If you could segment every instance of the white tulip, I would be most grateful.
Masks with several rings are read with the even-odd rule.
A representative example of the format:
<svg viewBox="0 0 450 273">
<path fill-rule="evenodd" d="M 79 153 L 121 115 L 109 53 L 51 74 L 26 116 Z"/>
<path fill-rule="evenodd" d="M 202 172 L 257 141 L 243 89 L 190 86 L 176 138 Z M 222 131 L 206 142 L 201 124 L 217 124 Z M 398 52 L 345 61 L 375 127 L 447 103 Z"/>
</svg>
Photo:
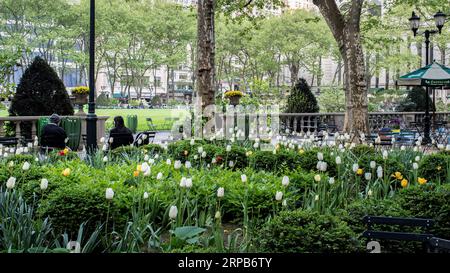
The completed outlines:
<svg viewBox="0 0 450 273">
<path fill-rule="evenodd" d="M 231 145 L 227 145 L 226 148 L 226 152 L 230 152 L 231 150 Z"/>
<path fill-rule="evenodd" d="M 106 156 L 103 157 L 103 162 L 108 162 L 108 157 Z"/>
<path fill-rule="evenodd" d="M 244 174 L 242 174 L 241 177 L 241 181 L 244 183 L 248 182 L 247 181 L 247 176 Z"/>
<path fill-rule="evenodd" d="M 318 174 L 314 176 L 314 180 L 317 182 L 320 182 L 321 180 L 321 176 Z"/>
<path fill-rule="evenodd" d="M 144 199 L 148 199 L 149 198 L 149 194 L 146 192 L 144 192 L 143 197 Z"/>
<path fill-rule="evenodd" d="M 201 154 L 205 151 L 204 150 L 203 147 L 198 147 L 198 153 Z"/>
<path fill-rule="evenodd" d="M 319 199 L 319 195 L 315 195 L 315 199 L 313 200 L 318 201 Z"/>
<path fill-rule="evenodd" d="M 185 164 L 185 168 L 190 169 L 192 165 L 191 165 L 190 161 L 186 161 Z"/>
<path fill-rule="evenodd" d="M 282 206 L 286 207 L 287 205 L 287 201 L 285 198 L 282 203 Z"/>
<path fill-rule="evenodd" d="M 369 181 L 369 179 L 370 181 L 372 176 L 371 173 L 365 173 L 365 179 Z"/>
<path fill-rule="evenodd" d="M 217 162 L 216 158 L 213 158 L 211 162 L 213 164 L 215 164 Z"/>
<path fill-rule="evenodd" d="M 141 145 L 142 143 L 142 139 L 139 139 L 138 141 L 138 145 Z"/>
<path fill-rule="evenodd" d="M 388 157 L 388 151 L 386 150 L 384 150 L 382 154 L 384 160 L 386 160 Z"/>
<path fill-rule="evenodd" d="M 195 143 L 195 139 L 191 139 L 190 141 L 190 145 L 193 146 Z"/>
<path fill-rule="evenodd" d="M 101 137 L 100 140 L 101 143 L 104 143 L 105 141 L 105 137 Z"/>
<path fill-rule="evenodd" d="M 282 185 L 286 187 L 289 185 L 289 177 L 287 176 L 283 176 L 282 181 Z"/>
<path fill-rule="evenodd" d="M 224 189 L 225 188 L 221 187 L 217 190 L 217 197 L 220 198 L 224 197 Z"/>
<path fill-rule="evenodd" d="M 229 161 L 228 167 L 229 166 L 230 168 L 234 167 L 234 162 L 233 161 Z"/>
<path fill-rule="evenodd" d="M 26 161 L 23 165 L 22 168 L 23 171 L 25 171 L 29 170 L 31 165 L 30 164 L 30 163 Z"/>
<path fill-rule="evenodd" d="M 194 155 L 194 160 L 197 160 L 198 159 L 198 155 L 196 155 L 198 154 Z"/>
<path fill-rule="evenodd" d="M 319 152 L 318 154 L 317 152 L 317 157 L 319 161 L 323 161 L 323 153 Z"/>
<path fill-rule="evenodd" d="M 375 169 L 376 167 L 376 162 L 375 161 L 371 161 L 370 164 L 370 168 Z"/>
<path fill-rule="evenodd" d="M 186 179 L 187 181 L 186 177 L 182 177 L 181 181 L 180 182 L 179 186 L 182 188 L 186 187 Z"/>
<path fill-rule="evenodd" d="M 13 189 L 15 185 L 16 181 L 16 178 L 15 177 L 11 177 L 7 180 L 6 187 L 7 185 L 7 189 Z"/>
<path fill-rule="evenodd" d="M 42 180 L 41 178 L 40 189 L 42 190 L 46 190 L 48 187 L 48 180 L 44 178 Z"/>
<path fill-rule="evenodd" d="M 334 177 L 330 177 L 328 182 L 329 182 L 330 185 L 333 185 L 335 182 L 335 178 Z"/>
<path fill-rule="evenodd" d="M 377 177 L 379 178 L 383 178 L 383 168 L 380 166 L 378 166 L 377 171 Z"/>
<path fill-rule="evenodd" d="M 112 200 L 114 196 L 114 192 L 112 188 L 107 188 L 105 194 L 106 199 L 108 200 Z"/>
<path fill-rule="evenodd" d="M 146 154 L 144 157 L 144 161 L 148 161 L 149 159 L 149 155 Z"/>
<path fill-rule="evenodd" d="M 413 165 L 413 169 L 416 170 L 419 168 L 418 163 L 414 162 Z"/>
<path fill-rule="evenodd" d="M 182 164 L 180 160 L 176 160 L 174 164 L 174 168 L 176 169 L 180 169 Z"/>
<path fill-rule="evenodd" d="M 24 153 L 28 153 L 29 151 L 28 147 L 26 147 L 23 149 Z"/>
<path fill-rule="evenodd" d="M 414 152 L 418 152 L 419 148 L 418 150 L 418 147 L 414 146 L 413 150 Z"/>
<path fill-rule="evenodd" d="M 369 190 L 367 193 L 368 196 L 372 196 L 373 193 L 372 190 Z"/>
<path fill-rule="evenodd" d="M 106 145 L 103 145 L 102 147 L 102 151 L 107 151 L 107 149 L 108 149 Z"/>
<path fill-rule="evenodd" d="M 190 188 L 194 185 L 193 184 L 192 178 L 187 178 L 185 184 L 186 188 Z"/>
<path fill-rule="evenodd" d="M 400 148 L 402 152 L 403 151 L 406 150 L 406 147 L 402 145 Z"/>
<path fill-rule="evenodd" d="M 416 162 L 419 162 L 420 160 L 420 156 L 416 156 L 415 159 Z"/>
<path fill-rule="evenodd" d="M 157 154 L 154 156 L 154 160 L 158 159 L 159 158 L 159 154 Z"/>
<path fill-rule="evenodd" d="M 253 146 L 254 149 L 257 149 L 259 147 L 259 143 L 254 143 Z"/>
<path fill-rule="evenodd" d="M 155 163 L 155 159 L 152 158 L 147 161 L 152 165 Z"/>
<path fill-rule="evenodd" d="M 201 155 L 202 158 L 206 158 L 206 153 L 204 150 Z"/>
<path fill-rule="evenodd" d="M 176 219 L 178 212 L 178 210 L 176 206 L 171 206 L 169 212 L 169 218 L 173 220 Z"/>
<path fill-rule="evenodd" d="M 356 172 L 358 171 L 359 167 L 360 166 L 356 163 L 354 163 L 352 167 L 353 172 L 357 173 Z"/>
<path fill-rule="evenodd" d="M 159 180 L 161 180 L 163 177 L 163 175 L 160 171 L 157 175 L 156 179 Z"/>
<path fill-rule="evenodd" d="M 14 165 L 14 161 L 10 161 L 9 163 L 8 161 L 8 166 L 11 167 L 15 166 Z"/>
<path fill-rule="evenodd" d="M 109 143 L 112 144 L 114 140 L 113 137 L 110 137 L 109 139 Z"/>
<path fill-rule="evenodd" d="M 150 169 L 150 167 L 147 162 L 144 162 L 141 166 L 141 171 L 144 172 L 144 173 L 149 171 Z"/>
<path fill-rule="evenodd" d="M 342 164 L 341 157 L 339 156 L 337 156 L 335 160 L 336 161 L 336 165 L 338 165 Z"/>
<path fill-rule="evenodd" d="M 277 191 L 275 197 L 276 201 L 281 201 L 283 197 L 283 192 L 279 191 Z"/>
<path fill-rule="evenodd" d="M 171 160 L 169 159 L 167 159 L 166 162 L 167 165 L 171 165 Z"/>
</svg>

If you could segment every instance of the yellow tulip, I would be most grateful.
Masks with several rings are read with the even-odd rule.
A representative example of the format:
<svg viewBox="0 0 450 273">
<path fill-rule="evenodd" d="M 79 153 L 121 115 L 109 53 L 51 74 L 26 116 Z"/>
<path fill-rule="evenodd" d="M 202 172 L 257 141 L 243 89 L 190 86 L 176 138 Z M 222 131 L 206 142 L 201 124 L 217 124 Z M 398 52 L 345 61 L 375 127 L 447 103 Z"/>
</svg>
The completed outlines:
<svg viewBox="0 0 450 273">
<path fill-rule="evenodd" d="M 142 170 L 142 165 L 137 165 L 137 169 L 136 167 L 137 172 L 141 172 Z"/>
<path fill-rule="evenodd" d="M 305 151 L 302 149 L 300 149 L 299 152 L 301 154 L 303 154 Z"/>
<path fill-rule="evenodd" d="M 362 175 L 363 173 L 363 169 L 359 168 L 357 171 L 357 175 Z"/>
<path fill-rule="evenodd" d="M 69 149 L 67 148 L 66 147 L 63 151 L 64 155 L 67 155 L 69 153 Z"/>
<path fill-rule="evenodd" d="M 133 174 L 134 177 L 138 177 L 140 172 L 138 171 L 134 171 Z"/>
<path fill-rule="evenodd" d="M 402 174 L 400 172 L 396 172 L 391 176 L 394 177 L 399 180 L 402 180 L 403 178 Z"/>
<path fill-rule="evenodd" d="M 63 170 L 62 175 L 66 177 L 70 175 L 71 171 L 69 168 L 67 168 Z"/>
<path fill-rule="evenodd" d="M 418 179 L 418 183 L 421 185 L 423 185 L 427 183 L 427 179 L 419 177 Z"/>
<path fill-rule="evenodd" d="M 404 188 L 408 186 L 408 180 L 407 179 L 403 179 L 401 182 L 401 186 Z"/>
</svg>

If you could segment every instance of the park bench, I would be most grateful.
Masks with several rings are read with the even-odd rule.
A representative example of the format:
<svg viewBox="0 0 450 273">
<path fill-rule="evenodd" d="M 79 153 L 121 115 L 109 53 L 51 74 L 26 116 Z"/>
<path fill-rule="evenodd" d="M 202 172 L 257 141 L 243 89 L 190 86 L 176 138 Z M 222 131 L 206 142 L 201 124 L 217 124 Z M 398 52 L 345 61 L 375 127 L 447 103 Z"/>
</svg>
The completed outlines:
<svg viewBox="0 0 450 273">
<path fill-rule="evenodd" d="M 377 216 L 365 216 L 362 221 L 367 225 L 367 229 L 363 232 L 362 236 L 370 240 L 376 240 L 378 239 L 396 241 L 412 241 L 421 242 L 427 252 L 429 252 L 440 244 L 442 247 L 447 244 L 446 240 L 440 239 L 429 233 L 429 229 L 434 225 L 434 221 L 432 219 L 414 218 L 383 217 Z M 378 230 L 373 229 L 374 225 L 392 226 L 413 227 L 421 228 L 424 232 L 421 233 L 417 232 L 398 232 Z"/>
<path fill-rule="evenodd" d="M 0 144 L 2 144 L 4 146 L 17 146 L 19 143 L 19 139 L 15 137 L 0 137 Z"/>
</svg>

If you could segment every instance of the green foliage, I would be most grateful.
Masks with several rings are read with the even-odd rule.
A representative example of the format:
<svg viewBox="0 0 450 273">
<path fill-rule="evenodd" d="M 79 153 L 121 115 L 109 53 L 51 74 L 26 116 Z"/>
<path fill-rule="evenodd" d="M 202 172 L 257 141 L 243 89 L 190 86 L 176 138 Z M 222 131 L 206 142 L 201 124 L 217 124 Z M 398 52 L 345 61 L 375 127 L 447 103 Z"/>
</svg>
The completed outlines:
<svg viewBox="0 0 450 273">
<path fill-rule="evenodd" d="M 292 90 L 287 100 L 286 113 L 315 113 L 319 112 L 319 107 L 316 99 L 314 95 L 311 91 L 305 79 L 300 78 Z"/>
<path fill-rule="evenodd" d="M 317 98 L 319 103 L 320 109 L 323 112 L 344 112 L 345 110 L 345 94 L 343 89 L 338 87 L 332 87 L 321 87 L 321 91 L 320 94 Z"/>
<path fill-rule="evenodd" d="M 439 153 L 424 156 L 419 166 L 419 176 L 425 178 L 430 182 L 439 183 L 450 182 L 450 154 L 443 152 Z"/>
<path fill-rule="evenodd" d="M 355 233 L 345 223 L 335 216 L 329 215 L 321 215 L 316 212 L 297 210 L 293 211 L 283 211 L 262 227 L 255 240 L 259 244 L 261 252 L 273 252 L 277 253 L 281 252 L 308 253 L 350 253 L 356 251 Z"/>
<path fill-rule="evenodd" d="M 415 87 L 409 91 L 407 96 L 404 101 L 403 101 L 398 105 L 397 110 L 400 112 L 422 112 L 426 110 L 426 97 L 427 95 L 425 89 L 421 87 Z M 432 100 L 428 95 L 428 99 L 429 105 L 428 107 L 429 111 L 433 111 L 434 107 L 434 105 Z"/>
<path fill-rule="evenodd" d="M 450 239 L 450 189 L 449 185 L 442 187 L 436 188 L 436 186 L 431 184 L 424 185 L 418 185 L 401 190 L 398 196 L 398 204 L 414 217 L 419 218 L 429 218 L 435 220 L 435 224 L 430 230 L 431 233 L 441 238 Z"/>
</svg>

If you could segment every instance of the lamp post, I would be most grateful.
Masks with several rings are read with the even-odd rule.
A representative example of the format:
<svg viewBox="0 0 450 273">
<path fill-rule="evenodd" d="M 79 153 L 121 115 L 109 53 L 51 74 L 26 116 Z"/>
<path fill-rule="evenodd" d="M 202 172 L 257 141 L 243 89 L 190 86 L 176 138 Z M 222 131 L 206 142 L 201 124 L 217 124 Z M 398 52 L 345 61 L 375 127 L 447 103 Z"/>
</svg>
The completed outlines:
<svg viewBox="0 0 450 273">
<path fill-rule="evenodd" d="M 428 29 L 421 33 L 417 33 L 420 26 L 420 17 L 415 14 L 415 12 L 412 12 L 412 16 L 413 17 L 409 18 L 411 30 L 412 30 L 415 37 L 417 34 L 425 36 L 426 54 L 426 66 L 430 65 L 430 54 L 429 50 L 430 44 L 430 36 L 437 33 L 441 34 L 442 29 L 445 23 L 446 15 L 439 10 L 434 16 L 435 24 L 437 29 L 429 30 Z M 430 134 L 431 126 L 431 122 L 429 110 L 429 88 L 427 85 L 426 90 L 426 103 L 424 123 L 424 133 L 423 144 L 429 144 L 431 141 Z"/>
<path fill-rule="evenodd" d="M 88 152 L 93 152 L 97 147 L 97 116 L 95 112 L 95 0 L 90 0 L 90 31 L 89 54 L 89 86 L 90 94 L 89 92 L 88 113 L 86 119 L 87 129 L 87 144 Z"/>
</svg>

